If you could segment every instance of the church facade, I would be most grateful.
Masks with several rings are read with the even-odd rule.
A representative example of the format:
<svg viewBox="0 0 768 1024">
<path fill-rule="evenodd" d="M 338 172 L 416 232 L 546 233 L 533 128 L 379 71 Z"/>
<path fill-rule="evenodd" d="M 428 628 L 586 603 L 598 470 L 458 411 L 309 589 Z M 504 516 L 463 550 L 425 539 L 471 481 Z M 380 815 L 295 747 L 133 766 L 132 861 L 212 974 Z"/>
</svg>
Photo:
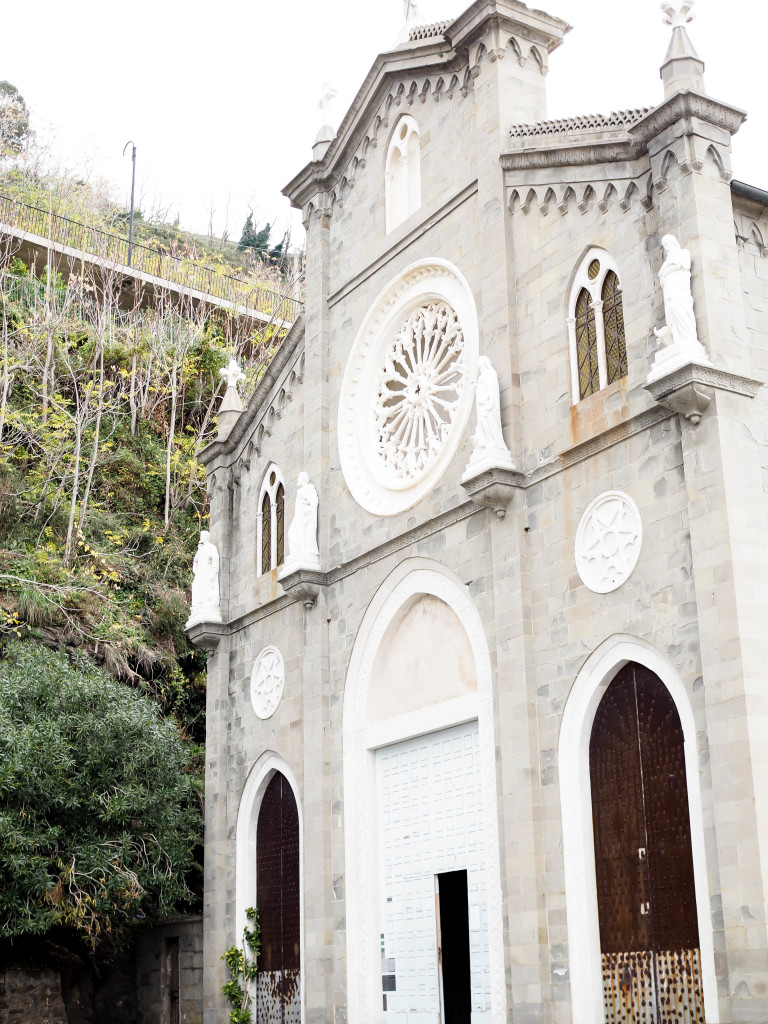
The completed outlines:
<svg viewBox="0 0 768 1024">
<path fill-rule="evenodd" d="M 571 1024 L 764 1023 L 768 1018 L 768 715 L 765 644 L 768 622 L 768 193 L 732 180 L 729 143 L 745 114 L 706 95 L 702 67 L 685 28 L 687 5 L 667 8 L 672 34 L 656 107 L 563 121 L 546 121 L 545 75 L 569 26 L 516 0 L 478 0 L 451 23 L 412 28 L 403 44 L 377 59 L 335 135 L 319 136 L 311 162 L 285 189 L 307 228 L 307 304 L 242 412 L 233 375 L 218 438 L 205 451 L 221 609 L 190 617 L 189 636 L 209 649 L 206 790 L 204 1021 L 224 1020 L 222 953 L 242 935 L 247 907 L 258 907 L 262 941 L 253 1018 L 265 1024 Z"/>
</svg>

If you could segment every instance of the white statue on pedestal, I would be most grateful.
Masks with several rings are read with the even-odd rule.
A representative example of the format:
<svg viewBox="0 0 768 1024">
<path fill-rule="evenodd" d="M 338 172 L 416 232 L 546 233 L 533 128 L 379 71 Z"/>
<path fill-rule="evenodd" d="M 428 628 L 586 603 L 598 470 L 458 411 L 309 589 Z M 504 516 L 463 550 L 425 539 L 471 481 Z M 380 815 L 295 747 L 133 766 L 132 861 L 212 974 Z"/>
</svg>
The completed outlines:
<svg viewBox="0 0 768 1024">
<path fill-rule="evenodd" d="M 320 566 L 317 538 L 318 514 L 318 493 L 305 471 L 299 474 L 294 516 L 287 533 L 287 556 L 284 568 L 280 574 L 281 577 L 300 568 L 319 570 Z"/>
<path fill-rule="evenodd" d="M 667 234 L 660 240 L 666 257 L 658 274 L 664 297 L 665 325 L 654 332 L 662 346 L 656 355 L 648 380 L 652 381 L 690 363 L 711 365 L 704 348 L 698 339 L 691 288 L 691 256 L 689 251 L 681 247 L 675 236 Z"/>
<path fill-rule="evenodd" d="M 473 438 L 474 450 L 462 479 L 466 479 L 492 468 L 516 469 L 511 454 L 505 442 L 502 431 L 500 405 L 500 393 L 498 377 L 488 357 L 480 356 L 478 360 L 478 378 L 476 388 L 476 410 L 477 424 Z"/>
<path fill-rule="evenodd" d="M 185 628 L 200 622 L 221 622 L 219 591 L 219 556 L 217 548 L 210 540 L 209 531 L 202 531 L 193 564 L 193 577 L 191 597 L 191 612 Z"/>
</svg>

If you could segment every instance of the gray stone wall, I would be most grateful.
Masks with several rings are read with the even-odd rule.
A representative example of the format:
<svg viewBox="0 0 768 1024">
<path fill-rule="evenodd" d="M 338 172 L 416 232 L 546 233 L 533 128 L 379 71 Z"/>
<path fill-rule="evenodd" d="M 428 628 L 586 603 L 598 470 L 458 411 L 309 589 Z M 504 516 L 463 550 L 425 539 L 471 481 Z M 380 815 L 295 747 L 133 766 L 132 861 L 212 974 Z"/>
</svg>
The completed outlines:
<svg viewBox="0 0 768 1024">
<path fill-rule="evenodd" d="M 209 677 L 206 872 L 206 1024 L 222 1013 L 220 952 L 234 940 L 235 827 L 246 778 L 263 751 L 274 751 L 287 763 L 297 782 L 303 825 L 303 910 L 306 1024 L 346 1020 L 346 878 L 342 716 L 351 653 L 369 603 L 392 571 L 410 556 L 431 558 L 449 567 L 468 588 L 483 621 L 494 674 L 495 746 L 508 1001 L 517 1024 L 570 1024 L 572 1016 L 558 748 L 564 707 L 586 659 L 607 639 L 622 633 L 646 640 L 676 667 L 694 714 L 711 912 L 700 926 L 713 932 L 721 1023 L 767 1020 L 765 896 L 768 878 L 768 770 L 762 646 L 768 625 L 768 468 L 765 395 L 747 398 L 722 379 L 698 428 L 656 403 L 643 387 L 658 344 L 652 331 L 664 321 L 658 276 L 661 234 L 674 232 L 694 255 L 694 299 L 700 334 L 718 368 L 763 379 L 768 375 L 768 264 L 755 241 L 737 248 L 729 189 L 713 161 L 693 171 L 674 168 L 660 181 L 661 146 L 619 170 L 660 182 L 650 204 L 587 203 L 584 210 L 507 209 L 510 191 L 529 179 L 503 174 L 497 160 L 504 131 L 499 71 L 485 61 L 466 95 L 410 107 L 422 130 L 424 207 L 390 236 L 384 235 L 383 136 L 341 202 L 309 219 L 306 336 L 267 397 L 244 413 L 249 425 L 241 441 L 211 455 L 209 470 L 216 478 L 211 531 L 227 559 L 230 631 L 210 660 Z M 505 435 L 525 481 L 503 520 L 469 503 L 459 481 L 470 453 L 471 419 L 458 452 L 431 494 L 401 515 L 379 518 L 360 509 L 343 482 L 335 434 L 341 377 L 358 328 L 379 292 L 408 264 L 425 256 L 450 260 L 467 279 L 477 304 L 481 352 L 490 355 L 499 374 Z M 628 377 L 573 406 L 566 315 L 573 272 L 589 246 L 605 247 L 620 266 L 629 368 Z M 270 459 L 279 464 L 287 483 L 286 526 L 292 516 L 296 476 L 306 468 L 319 491 L 319 540 L 323 569 L 332 574 L 311 608 L 283 592 L 273 573 L 256 579 L 255 544 L 258 489 Z M 639 505 L 644 543 L 636 569 L 620 589 L 601 596 L 585 587 L 576 571 L 573 540 L 588 503 L 605 490 L 623 490 Z M 250 672 L 258 652 L 267 644 L 279 646 L 287 667 L 283 700 L 270 720 L 258 720 L 250 704 Z M 617 166 L 565 167 L 554 185 L 611 179 Z M 307 371 L 276 419 L 269 414 L 302 351 Z"/>
<path fill-rule="evenodd" d="M 53 970 L 41 968 L 37 969 L 3 968 L 0 972 L 0 1024 L 69 1024 L 61 993 L 61 983 L 59 973 Z"/>
<path fill-rule="evenodd" d="M 137 1024 L 167 1024 L 170 1020 L 170 1008 L 167 969 L 168 948 L 171 942 L 178 942 L 179 974 L 179 1019 L 182 1024 L 202 1024 L 203 986 L 203 943 L 202 918 L 196 917 L 169 922 L 142 933 L 136 942 L 135 957 L 137 1007 Z M 226 1018 L 223 1010 L 220 1020 Z"/>
</svg>

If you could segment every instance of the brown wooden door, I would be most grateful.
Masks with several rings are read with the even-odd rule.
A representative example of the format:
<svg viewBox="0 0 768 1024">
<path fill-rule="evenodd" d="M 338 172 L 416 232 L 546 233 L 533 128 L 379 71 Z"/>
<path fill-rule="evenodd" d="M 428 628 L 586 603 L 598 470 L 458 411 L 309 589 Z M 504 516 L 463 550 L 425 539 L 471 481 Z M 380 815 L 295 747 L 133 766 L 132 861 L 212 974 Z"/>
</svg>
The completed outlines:
<svg viewBox="0 0 768 1024">
<path fill-rule="evenodd" d="M 262 941 L 257 980 L 257 1024 L 300 1024 L 300 936 L 299 831 L 298 812 L 292 789 L 282 774 L 278 772 L 270 780 L 261 803 L 257 827 L 257 904 Z"/>
<path fill-rule="evenodd" d="M 671 695 L 658 677 L 644 667 L 631 663 L 621 670 L 606 691 L 595 716 L 590 743 L 590 767 L 597 888 L 606 1024 L 704 1024 L 699 947 L 682 725 Z"/>
</svg>

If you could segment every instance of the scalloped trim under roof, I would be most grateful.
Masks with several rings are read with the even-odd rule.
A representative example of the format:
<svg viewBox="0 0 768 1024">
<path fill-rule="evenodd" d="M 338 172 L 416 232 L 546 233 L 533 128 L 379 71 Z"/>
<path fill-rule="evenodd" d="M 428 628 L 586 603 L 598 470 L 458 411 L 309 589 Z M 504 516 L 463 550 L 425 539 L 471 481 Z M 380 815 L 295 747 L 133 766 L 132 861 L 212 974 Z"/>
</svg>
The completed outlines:
<svg viewBox="0 0 768 1024">
<path fill-rule="evenodd" d="M 606 115 L 600 114 L 576 116 L 569 118 L 544 121 L 530 124 L 513 125 L 509 133 L 510 138 L 542 136 L 567 133 L 573 131 L 599 131 L 629 127 L 651 112 L 654 107 L 644 107 L 635 109 L 617 111 Z"/>
</svg>

